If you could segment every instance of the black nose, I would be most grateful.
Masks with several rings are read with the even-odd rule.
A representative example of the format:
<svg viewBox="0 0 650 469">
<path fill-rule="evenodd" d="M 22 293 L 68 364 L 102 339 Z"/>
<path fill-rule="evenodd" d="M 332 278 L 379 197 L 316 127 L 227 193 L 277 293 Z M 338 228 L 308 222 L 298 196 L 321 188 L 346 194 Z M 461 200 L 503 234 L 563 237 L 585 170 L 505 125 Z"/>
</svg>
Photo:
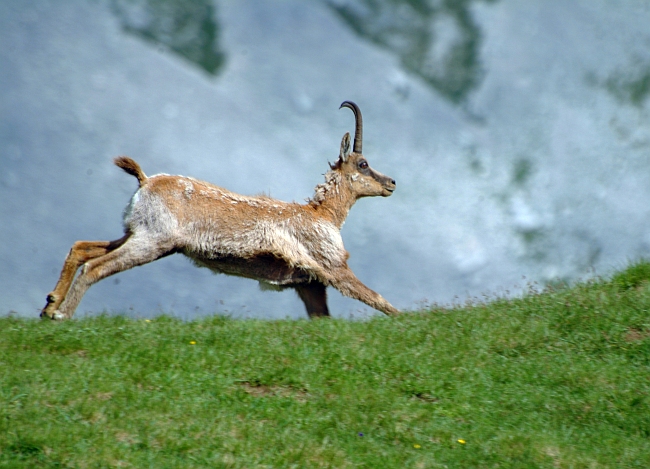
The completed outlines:
<svg viewBox="0 0 650 469">
<path fill-rule="evenodd" d="M 394 185 L 396 185 L 396 181 L 393 179 L 391 179 L 391 183 Z"/>
</svg>

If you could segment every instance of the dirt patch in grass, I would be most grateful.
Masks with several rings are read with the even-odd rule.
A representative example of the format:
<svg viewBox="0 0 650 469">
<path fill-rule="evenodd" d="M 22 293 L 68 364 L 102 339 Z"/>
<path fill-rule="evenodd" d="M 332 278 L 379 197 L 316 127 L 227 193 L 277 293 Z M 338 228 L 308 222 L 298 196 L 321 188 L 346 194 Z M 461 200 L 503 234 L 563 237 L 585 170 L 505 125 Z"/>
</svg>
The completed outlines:
<svg viewBox="0 0 650 469">
<path fill-rule="evenodd" d="M 650 337 L 650 331 L 644 331 L 634 328 L 630 328 L 624 337 L 627 342 L 634 342 L 641 341 L 649 337 Z"/>
<path fill-rule="evenodd" d="M 301 402 L 305 402 L 308 397 L 308 392 L 304 389 L 298 389 L 291 386 L 271 385 L 267 385 L 252 381 L 244 381 L 239 383 L 240 387 L 248 394 L 254 397 L 291 397 Z"/>
</svg>

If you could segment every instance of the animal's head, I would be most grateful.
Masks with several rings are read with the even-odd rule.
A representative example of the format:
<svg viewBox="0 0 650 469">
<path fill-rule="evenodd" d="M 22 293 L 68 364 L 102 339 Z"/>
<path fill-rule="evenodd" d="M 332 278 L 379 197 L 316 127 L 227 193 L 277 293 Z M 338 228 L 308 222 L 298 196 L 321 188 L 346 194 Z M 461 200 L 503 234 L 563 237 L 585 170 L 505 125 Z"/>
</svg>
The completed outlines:
<svg viewBox="0 0 650 469">
<path fill-rule="evenodd" d="M 367 160 L 362 153 L 362 148 L 363 128 L 361 111 L 357 105 L 350 101 L 345 101 L 341 104 L 340 108 L 346 107 L 352 110 L 355 116 L 355 130 L 354 143 L 352 149 L 350 146 L 350 134 L 346 133 L 343 137 L 341 142 L 339 158 L 335 164 L 331 166 L 332 170 L 339 171 L 344 181 L 347 182 L 357 198 L 371 196 L 382 196 L 386 197 L 391 195 L 395 189 L 396 185 L 395 180 L 376 171 L 371 168 Z"/>
</svg>

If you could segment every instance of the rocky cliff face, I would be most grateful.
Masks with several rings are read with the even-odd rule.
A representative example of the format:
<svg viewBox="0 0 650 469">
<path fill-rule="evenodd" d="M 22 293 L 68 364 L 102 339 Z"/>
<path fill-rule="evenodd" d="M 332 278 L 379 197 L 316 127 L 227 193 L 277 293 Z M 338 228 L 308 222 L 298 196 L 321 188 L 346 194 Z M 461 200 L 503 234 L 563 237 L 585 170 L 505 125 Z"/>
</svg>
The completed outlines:
<svg viewBox="0 0 650 469">
<path fill-rule="evenodd" d="M 365 115 L 364 151 L 375 168 L 396 178 L 397 190 L 391 198 L 362 200 L 354 207 L 342 233 L 357 276 L 400 308 L 417 307 L 420 302 L 447 302 L 488 291 L 513 293 L 526 281 L 546 282 L 606 272 L 650 253 L 650 118 L 648 96 L 650 92 L 650 8 L 641 3 L 615 6 L 606 2 L 527 1 L 323 1 L 154 2 L 117 0 L 81 3 L 9 0 L 0 4 L 0 163 L 0 311 L 35 317 L 56 280 L 68 248 L 76 239 L 114 239 L 121 236 L 121 213 L 136 186 L 110 163 L 121 153 L 134 157 L 148 174 L 163 172 L 194 176 L 245 194 L 267 193 L 276 198 L 301 201 L 310 195 L 337 154 L 341 136 L 354 125 L 351 116 L 336 109 L 345 98 L 356 101 Z M 78 311 L 127 311 L 144 316 L 168 311 L 189 318 L 218 311 L 243 317 L 303 317 L 302 304 L 290 293 L 259 292 L 255 282 L 214 275 L 174 256 L 103 281 L 91 289 Z M 370 312 L 332 293 L 331 310 L 336 315 L 362 317 Z"/>
</svg>

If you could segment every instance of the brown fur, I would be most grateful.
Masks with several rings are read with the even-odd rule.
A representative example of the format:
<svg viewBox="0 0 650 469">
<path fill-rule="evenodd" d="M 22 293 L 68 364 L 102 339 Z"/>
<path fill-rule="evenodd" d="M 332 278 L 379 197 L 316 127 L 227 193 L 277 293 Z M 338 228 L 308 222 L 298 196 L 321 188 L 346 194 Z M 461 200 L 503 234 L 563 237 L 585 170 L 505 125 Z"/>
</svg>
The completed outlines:
<svg viewBox="0 0 650 469">
<path fill-rule="evenodd" d="M 55 319 L 71 318 L 85 292 L 92 284 L 111 275 L 174 253 L 181 253 L 191 258 L 197 265 L 207 267 L 216 272 L 250 278 L 280 288 L 295 288 L 310 317 L 329 316 L 326 300 L 326 286 L 332 286 L 341 292 L 387 314 L 398 314 L 397 310 L 382 297 L 359 281 L 347 265 L 348 254 L 345 250 L 340 235 L 340 230 L 352 205 L 362 196 L 390 196 L 396 186 L 393 180 L 371 169 L 363 155 L 350 151 L 350 136 L 346 133 L 342 140 L 339 158 L 307 204 L 288 203 L 263 196 L 252 197 L 239 195 L 209 183 L 182 176 L 158 175 L 148 178 L 137 163 L 128 157 L 115 158 L 115 164 L 138 179 L 139 187 L 125 212 L 125 235 L 117 241 L 79 241 L 74 244 L 65 261 L 58 283 L 49 295 L 40 316 Z M 354 109 L 359 133 L 361 115 L 355 103 L 346 102 L 344 107 Z M 79 266 L 82 270 L 75 279 Z"/>
<path fill-rule="evenodd" d="M 135 176 L 138 180 L 140 187 L 145 182 L 147 178 L 145 174 L 141 169 L 138 163 L 130 158 L 123 156 L 114 159 L 114 163 L 119 167 L 129 174 Z"/>
</svg>

